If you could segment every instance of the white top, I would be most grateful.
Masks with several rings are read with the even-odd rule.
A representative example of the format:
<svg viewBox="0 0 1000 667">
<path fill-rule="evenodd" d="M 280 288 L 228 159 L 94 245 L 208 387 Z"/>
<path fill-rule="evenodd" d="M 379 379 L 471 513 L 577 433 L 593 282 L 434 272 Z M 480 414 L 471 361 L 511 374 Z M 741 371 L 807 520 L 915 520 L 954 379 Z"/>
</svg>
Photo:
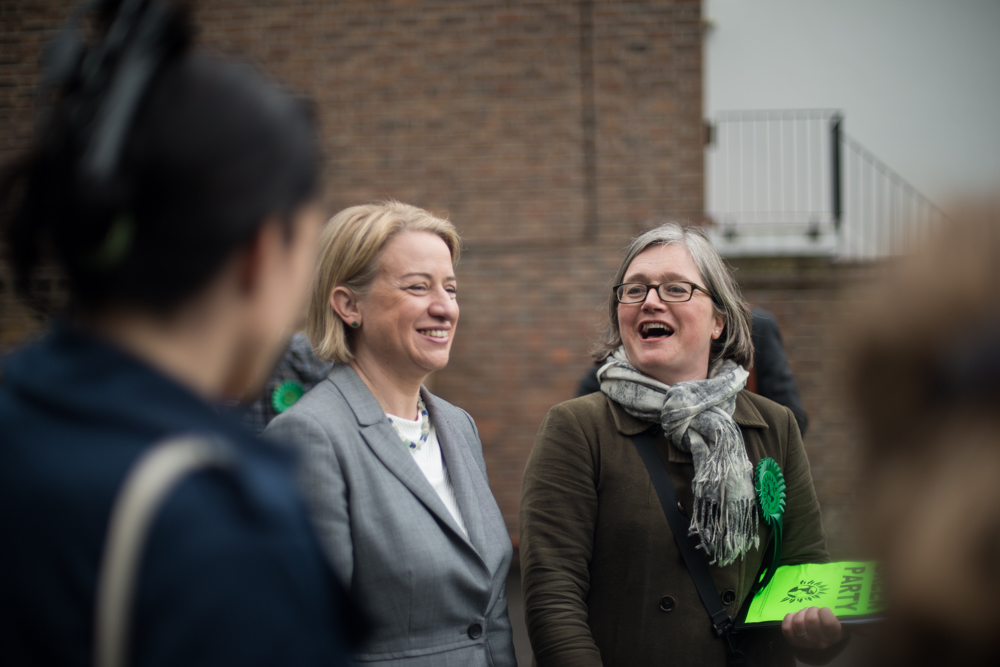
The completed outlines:
<svg viewBox="0 0 1000 667">
<path fill-rule="evenodd" d="M 418 449 L 410 448 L 408 444 L 400 441 L 400 446 L 408 448 L 418 466 L 466 536 L 468 535 L 443 458 L 434 425 L 431 423 L 427 440 L 420 444 L 421 430 L 421 420 L 408 420 L 395 415 L 389 415 L 401 436 L 421 445 Z"/>
</svg>

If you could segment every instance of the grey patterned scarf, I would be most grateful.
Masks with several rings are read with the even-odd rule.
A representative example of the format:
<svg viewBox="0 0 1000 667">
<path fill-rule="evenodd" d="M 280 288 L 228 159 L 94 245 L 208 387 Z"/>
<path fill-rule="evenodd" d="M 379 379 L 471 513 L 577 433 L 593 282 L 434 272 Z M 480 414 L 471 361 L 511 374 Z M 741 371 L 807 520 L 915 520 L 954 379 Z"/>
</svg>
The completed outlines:
<svg viewBox="0 0 1000 667">
<path fill-rule="evenodd" d="M 723 360 L 714 365 L 708 379 L 666 385 L 638 371 L 627 359 L 624 347 L 619 347 L 598 371 L 601 391 L 637 418 L 662 425 L 666 436 L 677 448 L 692 455 L 694 470 L 693 488 L 694 502 L 689 534 L 699 536 L 702 548 L 722 567 L 731 564 L 752 547 L 758 546 L 756 499 L 752 479 L 752 466 L 747 456 L 741 431 L 732 418 L 737 394 L 745 385 L 748 372 L 731 360 Z"/>
</svg>

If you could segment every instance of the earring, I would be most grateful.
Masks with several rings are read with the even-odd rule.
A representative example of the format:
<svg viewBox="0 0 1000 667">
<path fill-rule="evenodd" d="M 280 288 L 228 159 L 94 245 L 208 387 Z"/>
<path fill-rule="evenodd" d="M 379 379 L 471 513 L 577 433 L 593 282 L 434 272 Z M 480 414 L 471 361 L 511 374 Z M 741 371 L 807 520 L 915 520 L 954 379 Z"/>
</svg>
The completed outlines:
<svg viewBox="0 0 1000 667">
<path fill-rule="evenodd" d="M 360 327 L 360 323 L 356 321 L 352 321 L 350 324 L 351 327 L 355 329 L 359 328 Z"/>
</svg>

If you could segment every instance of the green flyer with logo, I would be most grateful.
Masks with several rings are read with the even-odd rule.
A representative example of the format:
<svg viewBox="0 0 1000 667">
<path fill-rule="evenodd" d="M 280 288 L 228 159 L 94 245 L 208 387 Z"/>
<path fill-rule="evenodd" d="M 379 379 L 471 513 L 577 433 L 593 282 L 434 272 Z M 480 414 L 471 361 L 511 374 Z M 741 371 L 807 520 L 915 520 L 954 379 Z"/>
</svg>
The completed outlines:
<svg viewBox="0 0 1000 667">
<path fill-rule="evenodd" d="M 861 621 L 875 617 L 883 610 L 882 590 L 877 563 L 870 561 L 847 561 L 821 564 L 808 564 L 778 567 L 770 581 L 750 602 L 743 623 L 747 625 L 780 623 L 785 615 L 812 606 L 830 608 L 841 621 Z"/>
</svg>

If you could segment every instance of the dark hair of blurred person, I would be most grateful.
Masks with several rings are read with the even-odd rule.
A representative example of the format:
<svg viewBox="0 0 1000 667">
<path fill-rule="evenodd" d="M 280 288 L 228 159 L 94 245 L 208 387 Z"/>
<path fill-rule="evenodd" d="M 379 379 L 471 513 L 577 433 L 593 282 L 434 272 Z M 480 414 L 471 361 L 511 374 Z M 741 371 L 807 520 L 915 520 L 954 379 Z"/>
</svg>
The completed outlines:
<svg viewBox="0 0 1000 667">
<path fill-rule="evenodd" d="M 45 337 L 6 358 L 0 397 L 0 525 L 0 664 L 89 664 L 93 649 L 95 588 L 111 507 L 132 464 L 162 438 L 182 433 L 222 439 L 235 459 L 230 470 L 198 472 L 182 482 L 162 504 L 145 544 L 132 610 L 131 662 L 138 665 L 347 665 L 344 620 L 354 616 L 312 533 L 284 456 L 217 412 L 211 403 L 255 389 L 262 383 L 303 307 L 323 218 L 315 204 L 320 158 L 315 122 L 307 106 L 248 68 L 188 52 L 191 29 L 184 13 L 159 0 L 103 2 L 96 42 L 85 46 L 73 21 L 58 39 L 48 67 L 59 93 L 29 155 L 7 171 L 0 194 L 4 234 L 19 293 L 37 306 L 53 307 L 35 288 L 38 271 L 54 266 L 64 278 L 69 301 Z"/>
<path fill-rule="evenodd" d="M 865 526 L 874 553 L 881 560 L 889 614 L 879 665 L 996 665 L 996 626 L 991 607 L 1000 594 L 1000 409 L 1000 217 L 995 210 L 961 215 L 913 257 L 908 258 L 866 307 L 850 335 L 857 337 L 852 363 L 854 396 L 862 419 L 867 446 Z"/>
</svg>

